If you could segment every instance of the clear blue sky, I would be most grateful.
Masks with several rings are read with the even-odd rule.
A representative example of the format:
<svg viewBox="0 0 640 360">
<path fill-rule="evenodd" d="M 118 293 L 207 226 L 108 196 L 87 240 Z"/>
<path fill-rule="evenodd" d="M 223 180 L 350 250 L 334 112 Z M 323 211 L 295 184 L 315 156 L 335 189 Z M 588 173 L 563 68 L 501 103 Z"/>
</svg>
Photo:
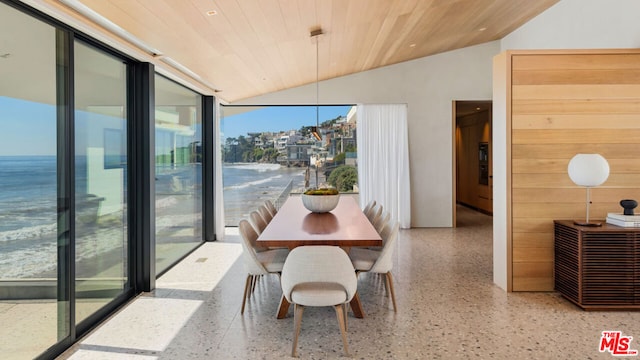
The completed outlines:
<svg viewBox="0 0 640 360">
<path fill-rule="evenodd" d="M 31 155 L 56 155 L 56 110 L 55 106 L 18 99 L 5 97 L 0 97 L 0 134 L 4 135 L 0 144 L 0 156 Z"/>
<path fill-rule="evenodd" d="M 56 155 L 56 106 L 0 96 L 0 133 L 7 134 L 0 143 L 0 156 L 25 155 Z M 303 126 L 314 126 L 316 122 L 316 106 L 281 106 L 259 107 L 254 110 L 228 116 L 222 119 L 221 123 L 223 138 L 245 136 L 249 132 L 274 132 L 300 129 Z M 335 118 L 340 115 L 345 116 L 352 106 L 320 106 L 319 117 L 319 123 Z M 228 109 L 232 112 L 238 109 Z"/>
<path fill-rule="evenodd" d="M 231 137 L 246 136 L 248 132 L 274 132 L 292 130 L 297 130 L 304 126 L 312 126 L 316 125 L 316 106 L 311 105 L 309 106 L 275 106 L 258 108 L 250 107 L 255 110 L 225 116 L 221 121 L 221 130 L 223 139 Z M 320 106 L 319 111 L 319 123 L 338 117 L 339 115 L 346 116 L 351 107 L 349 104 L 345 106 Z M 227 113 L 236 111 L 239 109 L 227 108 Z M 225 109 L 221 110 L 224 114 Z"/>
</svg>

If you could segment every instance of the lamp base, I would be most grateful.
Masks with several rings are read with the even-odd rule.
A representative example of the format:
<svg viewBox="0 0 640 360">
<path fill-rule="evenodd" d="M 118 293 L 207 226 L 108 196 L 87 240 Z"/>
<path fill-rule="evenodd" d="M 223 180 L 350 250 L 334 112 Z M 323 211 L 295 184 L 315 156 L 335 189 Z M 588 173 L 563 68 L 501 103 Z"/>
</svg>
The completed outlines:
<svg viewBox="0 0 640 360">
<path fill-rule="evenodd" d="M 596 221 L 588 221 L 588 222 L 584 220 L 574 220 L 574 224 L 580 226 L 594 227 L 598 227 L 602 226 L 602 222 Z"/>
</svg>

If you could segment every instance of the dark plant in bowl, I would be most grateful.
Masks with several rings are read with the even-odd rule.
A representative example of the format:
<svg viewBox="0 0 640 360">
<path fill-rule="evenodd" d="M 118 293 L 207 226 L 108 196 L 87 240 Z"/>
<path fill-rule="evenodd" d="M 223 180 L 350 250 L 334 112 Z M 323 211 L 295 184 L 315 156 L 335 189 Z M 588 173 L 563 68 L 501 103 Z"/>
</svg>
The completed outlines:
<svg viewBox="0 0 640 360">
<path fill-rule="evenodd" d="M 303 204 L 309 211 L 316 213 L 324 213 L 333 210 L 337 205 L 340 197 L 338 190 L 334 188 L 320 188 L 318 189 L 310 189 L 306 191 L 301 195 Z"/>
<path fill-rule="evenodd" d="M 316 189 L 309 189 L 304 192 L 305 195 L 338 195 L 339 193 L 338 189 L 332 188 L 320 188 Z"/>
</svg>

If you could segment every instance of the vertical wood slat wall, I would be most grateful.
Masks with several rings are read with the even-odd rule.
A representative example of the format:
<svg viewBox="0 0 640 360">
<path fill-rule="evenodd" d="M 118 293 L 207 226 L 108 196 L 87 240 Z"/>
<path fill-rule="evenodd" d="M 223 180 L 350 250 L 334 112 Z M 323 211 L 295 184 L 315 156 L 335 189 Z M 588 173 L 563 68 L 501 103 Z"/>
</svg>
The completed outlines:
<svg viewBox="0 0 640 360">
<path fill-rule="evenodd" d="M 609 161 L 611 175 L 603 185 L 592 190 L 591 219 L 605 219 L 607 212 L 622 212 L 619 200 L 630 198 L 640 201 L 640 50 L 620 50 L 568 51 L 514 51 L 507 54 L 511 59 L 511 114 L 506 115 L 511 123 L 511 165 L 511 186 L 510 193 L 511 219 L 512 271 L 511 278 L 513 291 L 550 291 L 554 289 L 553 267 L 554 255 L 553 219 L 584 219 L 586 212 L 586 189 L 575 185 L 566 173 L 569 161 L 576 153 L 599 153 Z"/>
</svg>

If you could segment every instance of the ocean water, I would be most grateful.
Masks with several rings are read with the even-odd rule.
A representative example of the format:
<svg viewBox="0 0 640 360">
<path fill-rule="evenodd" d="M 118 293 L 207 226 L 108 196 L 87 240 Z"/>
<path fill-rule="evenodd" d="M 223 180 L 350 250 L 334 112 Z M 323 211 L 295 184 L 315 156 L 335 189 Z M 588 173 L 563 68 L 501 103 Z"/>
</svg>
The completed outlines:
<svg viewBox="0 0 640 360">
<path fill-rule="evenodd" d="M 26 278 L 54 272 L 57 262 L 57 168 L 55 156 L 24 156 L 12 157 L 0 156 L 0 279 Z M 223 176 L 225 215 L 225 225 L 236 227 L 240 220 L 248 217 L 250 212 L 256 209 L 268 199 L 275 203 L 287 186 L 292 181 L 292 192 L 300 192 L 304 185 L 305 168 L 289 168 L 274 164 L 237 163 L 223 165 Z M 78 258 L 95 256 L 100 249 L 85 249 L 76 248 Z M 82 179 L 76 185 L 82 187 Z"/>
<path fill-rule="evenodd" d="M 41 270 L 48 271 L 54 266 L 57 254 L 57 199 L 56 160 L 55 156 L 6 157 L 0 156 L 0 278 L 9 278 L 26 277 L 33 275 Z"/>
<path fill-rule="evenodd" d="M 56 162 L 54 156 L 42 156 L 38 157 L 0 157 L 0 242 L 32 237 L 41 233 L 43 228 L 54 226 L 55 231 L 57 202 L 56 171 Z"/>
<path fill-rule="evenodd" d="M 268 199 L 275 204 L 278 198 L 292 181 L 292 192 L 301 192 L 304 186 L 305 168 L 293 167 L 286 167 L 275 164 L 243 163 L 223 164 L 223 177 L 225 220 L 225 226 L 237 226 L 240 220 L 248 218 L 251 211 L 255 210 Z"/>
</svg>

